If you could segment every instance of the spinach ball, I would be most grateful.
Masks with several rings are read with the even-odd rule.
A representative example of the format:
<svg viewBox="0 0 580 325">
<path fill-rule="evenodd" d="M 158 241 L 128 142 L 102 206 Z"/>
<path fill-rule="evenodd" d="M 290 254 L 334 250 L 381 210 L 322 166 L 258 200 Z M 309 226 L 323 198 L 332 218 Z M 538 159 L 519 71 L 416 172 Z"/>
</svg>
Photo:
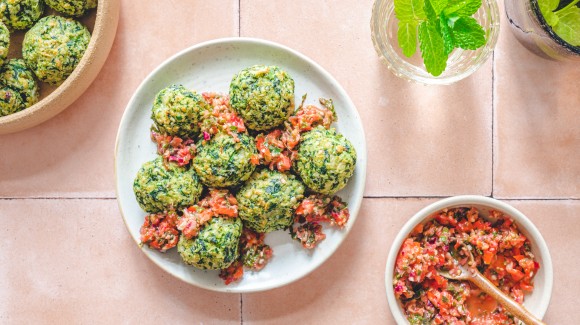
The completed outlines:
<svg viewBox="0 0 580 325">
<path fill-rule="evenodd" d="M 0 66 L 3 65 L 7 58 L 9 53 L 10 39 L 10 33 L 8 29 L 5 24 L 0 21 Z"/>
<path fill-rule="evenodd" d="M 26 105 L 28 107 L 38 102 L 40 94 L 38 86 L 32 71 L 28 68 L 23 59 L 13 59 L 8 61 L 5 65 L 0 68 L 0 83 L 2 86 L 6 86 L 18 92 Z"/>
<path fill-rule="evenodd" d="M 165 165 L 161 157 L 159 157 L 142 165 L 134 181 L 133 188 L 138 203 L 143 210 L 149 213 L 156 213 L 171 209 L 178 209 L 187 207 L 196 203 L 200 196 L 202 191 L 202 186 L 193 170 L 184 167 L 180 167 L 172 163 Z"/>
<path fill-rule="evenodd" d="M 200 141 L 197 146 L 197 154 L 193 161 L 193 167 L 203 184 L 209 187 L 227 187 L 234 186 L 241 183 L 249 178 L 255 169 L 255 165 L 250 162 L 253 155 L 257 154 L 257 151 L 254 139 L 245 134 L 237 134 L 234 136 L 224 133 L 219 133 L 208 141 Z"/>
<path fill-rule="evenodd" d="M 255 172 L 250 179 L 245 183 L 236 196 L 238 203 L 239 215 L 246 226 L 258 232 L 269 232 L 286 228 L 292 224 L 294 211 L 297 206 L 304 196 L 305 189 L 303 184 L 297 180 L 295 176 L 274 171 L 267 169 Z"/>
<path fill-rule="evenodd" d="M 282 124 L 294 112 L 294 81 L 286 72 L 275 66 L 256 65 L 245 69 L 236 74 L 230 84 L 230 101 L 232 108 L 239 113 L 248 128 L 259 131 L 271 129 Z"/>
<path fill-rule="evenodd" d="M 39 89 L 32 72 L 25 64 L 24 60 L 20 59 L 11 59 L 0 68 L 0 87 L 3 91 L 0 91 L 0 116 L 12 114 L 29 107 L 39 101 Z"/>
<path fill-rule="evenodd" d="M 45 0 L 46 4 L 53 9 L 59 12 L 69 16 L 74 16 L 78 17 L 84 15 L 86 11 L 90 9 L 95 8 L 97 4 L 97 0 Z"/>
<path fill-rule="evenodd" d="M 314 129 L 304 134 L 300 142 L 298 152 L 298 158 L 295 165 L 295 169 L 304 183 L 314 192 L 325 194 L 333 194 L 343 188 L 354 173 L 357 155 L 354 147 L 350 141 L 333 129 L 326 129 L 321 126 L 319 126 Z"/>
<path fill-rule="evenodd" d="M 2 87 L 0 90 L 0 116 L 6 116 L 17 112 L 25 108 L 25 104 L 18 92 L 15 91 L 7 87 Z"/>
<path fill-rule="evenodd" d="M 43 0 L 0 0 L 0 17 L 5 24 L 10 28 L 20 30 L 30 28 L 42 15 L 44 11 L 44 4 Z"/>
<path fill-rule="evenodd" d="M 23 57 L 28 65 L 34 72 L 37 78 L 52 85 L 58 85 L 64 81 L 74 70 L 82 58 L 88 46 L 91 37 L 90 33 L 86 27 L 80 23 L 72 19 L 58 16 L 47 16 L 38 21 L 25 35 L 23 43 Z"/>
<path fill-rule="evenodd" d="M 239 256 L 238 246 L 242 230 L 242 221 L 238 218 L 228 218 L 214 217 L 203 228 L 196 237 L 189 239 L 182 235 L 179 240 L 177 248 L 184 262 L 201 269 L 208 269 L 215 270 L 224 269 L 231 265 Z"/>
<path fill-rule="evenodd" d="M 157 128 L 160 132 L 181 137 L 194 138 L 200 132 L 199 125 L 201 121 L 201 115 L 204 110 L 210 110 L 209 106 L 205 101 L 201 95 L 188 89 L 181 85 L 172 85 L 161 90 L 156 96 L 152 110 L 152 118 Z"/>
</svg>

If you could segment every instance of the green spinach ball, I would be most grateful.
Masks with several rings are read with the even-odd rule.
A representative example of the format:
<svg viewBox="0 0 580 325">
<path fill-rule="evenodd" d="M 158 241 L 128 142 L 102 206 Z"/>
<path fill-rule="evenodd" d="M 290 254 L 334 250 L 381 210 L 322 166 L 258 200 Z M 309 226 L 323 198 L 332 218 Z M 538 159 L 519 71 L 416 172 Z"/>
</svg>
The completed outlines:
<svg viewBox="0 0 580 325">
<path fill-rule="evenodd" d="M 214 217 L 206 224 L 196 237 L 188 239 L 182 235 L 179 240 L 177 248 L 184 262 L 201 269 L 208 269 L 215 270 L 224 269 L 231 265 L 239 256 L 238 246 L 242 230 L 242 221 L 238 218 L 228 218 Z"/>
<path fill-rule="evenodd" d="M 29 70 L 22 59 L 11 59 L 0 68 L 0 87 L 2 90 L 0 94 L 0 116 L 12 114 L 29 107 L 39 101 L 39 89 L 35 79 L 31 70 Z"/>
<path fill-rule="evenodd" d="M 34 72 L 38 79 L 53 85 L 58 85 L 64 81 L 74 70 L 82 58 L 89 44 L 91 36 L 87 28 L 83 25 L 75 20 L 58 16 L 47 16 L 38 21 L 25 35 L 23 43 L 23 57 L 28 65 Z"/>
<path fill-rule="evenodd" d="M 178 209 L 187 207 L 196 203 L 200 196 L 202 191 L 202 186 L 193 170 L 170 163 L 166 166 L 161 157 L 159 157 L 142 165 L 134 181 L 133 188 L 138 203 L 143 210 L 149 213 L 156 213 L 171 209 Z"/>
<path fill-rule="evenodd" d="M 45 0 L 46 4 L 53 9 L 66 15 L 71 16 L 76 16 L 76 17 L 84 15 L 87 10 L 90 9 L 95 8 L 97 4 L 96 0 Z"/>
<path fill-rule="evenodd" d="M 30 28 L 42 15 L 44 11 L 44 0 L 0 0 L 0 17 L 5 24 L 10 28 L 20 30 Z"/>
<path fill-rule="evenodd" d="M 333 129 L 328 130 L 320 126 L 303 135 L 299 145 L 298 154 L 298 158 L 295 165 L 296 170 L 302 180 L 312 191 L 324 194 L 332 194 L 343 188 L 354 173 L 357 155 L 354 147 L 350 141 Z"/>
<path fill-rule="evenodd" d="M 197 146 L 197 154 L 193 161 L 193 167 L 204 185 L 211 187 L 228 187 L 237 185 L 248 179 L 254 171 L 256 166 L 251 163 L 251 159 L 253 155 L 257 154 L 257 151 L 254 139 L 245 134 L 237 134 L 237 140 L 234 136 L 224 133 L 219 133 L 208 141 L 200 141 Z"/>
<path fill-rule="evenodd" d="M 202 96 L 197 93 L 187 89 L 181 85 L 172 85 L 161 90 L 156 96 L 152 110 L 152 118 L 157 128 L 160 132 L 183 137 L 194 138 L 200 132 L 199 125 L 203 111 L 211 109 Z"/>
<path fill-rule="evenodd" d="M 238 203 L 239 214 L 246 226 L 258 232 L 269 232 L 286 228 L 293 223 L 293 216 L 295 209 L 304 196 L 305 189 L 303 184 L 292 175 L 266 169 L 254 173 L 250 179 L 245 183 L 236 196 Z"/>
<path fill-rule="evenodd" d="M 40 94 L 38 86 L 32 71 L 28 68 L 23 59 L 13 59 L 8 61 L 5 65 L 0 68 L 0 83 L 2 86 L 6 86 L 18 92 L 26 105 L 28 107 L 38 102 Z"/>
<path fill-rule="evenodd" d="M 3 65 L 7 58 L 9 53 L 10 39 L 10 33 L 8 29 L 4 23 L 0 22 L 0 66 Z"/>
<path fill-rule="evenodd" d="M 25 106 L 24 102 L 18 93 L 11 89 L 7 87 L 2 87 L 0 90 L 0 116 L 6 116 L 17 112 L 23 109 Z"/>
<path fill-rule="evenodd" d="M 275 66 L 256 65 L 245 69 L 236 74 L 230 84 L 230 101 L 232 108 L 239 113 L 248 128 L 259 131 L 271 129 L 282 124 L 294 112 L 294 81 L 286 72 Z"/>
</svg>

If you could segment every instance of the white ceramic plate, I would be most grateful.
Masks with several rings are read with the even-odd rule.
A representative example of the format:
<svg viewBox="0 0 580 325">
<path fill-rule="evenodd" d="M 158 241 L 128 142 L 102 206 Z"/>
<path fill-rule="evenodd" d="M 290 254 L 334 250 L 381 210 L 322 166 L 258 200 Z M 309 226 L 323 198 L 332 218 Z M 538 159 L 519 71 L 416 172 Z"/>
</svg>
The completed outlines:
<svg viewBox="0 0 580 325">
<path fill-rule="evenodd" d="M 304 250 L 299 243 L 292 240 L 287 232 L 279 231 L 268 234 L 265 242 L 273 247 L 274 255 L 269 264 L 259 272 L 246 271 L 242 280 L 226 286 L 218 276 L 219 272 L 199 270 L 183 263 L 175 248 L 164 254 L 143 246 L 142 251 L 155 263 L 170 274 L 184 281 L 206 289 L 229 292 L 250 292 L 271 289 L 293 282 L 308 274 L 328 259 L 344 240 L 355 222 L 361 204 L 365 181 L 366 165 L 366 148 L 362 123 L 354 105 L 344 90 L 330 74 L 312 60 L 289 48 L 267 41 L 244 38 L 228 38 L 202 43 L 185 50 L 170 58 L 149 75 L 135 92 L 124 113 L 117 136 L 115 162 L 117 198 L 127 228 L 134 239 L 139 244 L 139 230 L 146 214 L 138 205 L 132 189 L 133 180 L 142 164 L 156 157 L 156 148 L 148 136 L 151 123 L 150 114 L 154 98 L 161 89 L 175 83 L 181 84 L 198 92 L 212 91 L 228 93 L 230 80 L 239 70 L 255 64 L 276 65 L 287 71 L 295 79 L 295 91 L 296 103 L 300 102 L 302 94 L 308 93 L 307 103 L 317 103 L 319 97 L 332 98 L 339 118 L 334 127 L 351 141 L 356 149 L 358 157 L 354 175 L 344 189 L 338 193 L 349 205 L 351 216 L 347 226 L 342 230 L 325 226 L 326 239 L 312 251 Z"/>
</svg>

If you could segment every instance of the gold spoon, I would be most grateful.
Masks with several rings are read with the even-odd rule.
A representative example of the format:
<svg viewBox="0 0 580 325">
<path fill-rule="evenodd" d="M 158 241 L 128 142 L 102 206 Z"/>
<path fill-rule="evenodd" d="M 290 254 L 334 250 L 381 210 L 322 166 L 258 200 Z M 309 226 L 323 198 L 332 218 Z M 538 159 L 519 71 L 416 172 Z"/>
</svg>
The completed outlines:
<svg viewBox="0 0 580 325">
<path fill-rule="evenodd" d="M 469 281 L 496 300 L 500 304 L 508 311 L 517 318 L 522 321 L 527 325 L 546 325 L 543 322 L 531 313 L 522 305 L 518 303 L 498 288 L 478 271 L 476 267 L 466 267 L 457 262 L 458 267 L 461 273 L 457 275 L 450 274 L 448 271 L 438 270 L 437 272 L 442 276 L 448 279 Z M 470 250 L 464 247 L 470 260 L 469 265 L 475 265 L 474 258 Z"/>
</svg>

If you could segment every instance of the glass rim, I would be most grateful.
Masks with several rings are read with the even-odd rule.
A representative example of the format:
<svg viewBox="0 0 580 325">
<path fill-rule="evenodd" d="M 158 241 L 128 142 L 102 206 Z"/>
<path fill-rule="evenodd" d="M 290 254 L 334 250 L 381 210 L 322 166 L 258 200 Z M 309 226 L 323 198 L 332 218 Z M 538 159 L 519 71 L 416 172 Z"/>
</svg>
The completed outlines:
<svg viewBox="0 0 580 325">
<path fill-rule="evenodd" d="M 408 62 L 399 54 L 394 52 L 395 47 L 389 39 L 388 36 L 381 32 L 382 21 L 391 17 L 396 17 L 394 10 L 394 0 L 375 0 L 373 5 L 370 24 L 371 30 L 371 38 L 375 49 L 380 59 L 394 75 L 403 79 L 421 84 L 430 85 L 449 85 L 457 82 L 471 75 L 479 69 L 491 56 L 499 38 L 500 20 L 500 14 L 499 7 L 496 0 L 482 0 L 482 6 L 478 11 L 483 10 L 483 14 L 489 21 L 489 25 L 486 29 L 486 41 L 485 45 L 475 50 L 461 50 L 462 52 L 471 53 L 472 59 L 468 62 L 459 62 L 458 66 L 459 70 L 448 73 L 449 66 L 440 76 L 433 76 L 427 72 L 424 68 Z M 472 53 L 476 53 L 474 57 Z"/>
<path fill-rule="evenodd" d="M 563 47 L 569 51 L 578 55 L 580 55 L 580 46 L 575 46 L 567 42 L 558 35 L 547 22 L 542 14 L 537 0 L 530 0 L 532 11 L 539 22 L 541 27 L 548 35 L 552 39 L 559 45 Z"/>
</svg>

